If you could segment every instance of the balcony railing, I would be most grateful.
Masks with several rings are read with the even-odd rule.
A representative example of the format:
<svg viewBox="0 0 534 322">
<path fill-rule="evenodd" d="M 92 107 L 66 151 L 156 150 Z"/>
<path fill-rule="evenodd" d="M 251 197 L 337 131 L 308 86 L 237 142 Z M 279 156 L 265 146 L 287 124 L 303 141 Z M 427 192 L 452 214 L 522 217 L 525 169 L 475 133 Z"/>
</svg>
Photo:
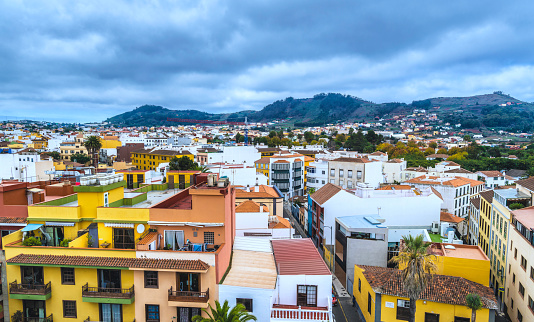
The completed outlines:
<svg viewBox="0 0 534 322">
<path fill-rule="evenodd" d="M 18 284 L 16 280 L 10 284 L 9 293 L 12 294 L 35 295 L 45 295 L 51 293 L 51 281 L 46 284 Z"/>
<path fill-rule="evenodd" d="M 168 292 L 168 299 L 169 301 L 192 302 L 196 302 L 207 303 L 209 299 L 209 289 L 205 292 L 183 291 L 176 291 L 171 287 Z"/>
<path fill-rule="evenodd" d="M 134 298 L 134 285 L 130 288 L 116 288 L 94 287 L 88 287 L 88 283 L 82 286 L 82 297 L 105 298 L 128 299 Z"/>
<path fill-rule="evenodd" d="M 24 317 L 22 312 L 20 311 L 16 311 L 11 317 L 11 321 L 14 322 L 53 322 L 53 314 L 51 314 L 47 317 L 42 318 L 38 317 Z"/>
<path fill-rule="evenodd" d="M 291 308 L 291 306 L 286 307 L 273 307 L 271 310 L 271 320 L 281 320 L 310 321 L 331 321 L 331 311 L 327 308 L 319 309 L 321 308 L 303 308 L 299 306 L 295 308 Z"/>
</svg>

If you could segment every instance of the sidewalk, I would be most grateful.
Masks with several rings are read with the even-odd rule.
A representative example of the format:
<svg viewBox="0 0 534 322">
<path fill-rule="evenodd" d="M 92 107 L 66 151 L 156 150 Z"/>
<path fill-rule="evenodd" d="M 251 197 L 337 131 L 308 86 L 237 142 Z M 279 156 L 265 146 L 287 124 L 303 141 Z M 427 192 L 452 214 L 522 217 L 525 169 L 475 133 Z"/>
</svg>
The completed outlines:
<svg viewBox="0 0 534 322">
<path fill-rule="evenodd" d="M 333 282 L 333 286 L 338 297 L 346 297 L 351 298 L 351 296 L 343 286 L 336 276 L 334 275 L 332 276 Z"/>
</svg>

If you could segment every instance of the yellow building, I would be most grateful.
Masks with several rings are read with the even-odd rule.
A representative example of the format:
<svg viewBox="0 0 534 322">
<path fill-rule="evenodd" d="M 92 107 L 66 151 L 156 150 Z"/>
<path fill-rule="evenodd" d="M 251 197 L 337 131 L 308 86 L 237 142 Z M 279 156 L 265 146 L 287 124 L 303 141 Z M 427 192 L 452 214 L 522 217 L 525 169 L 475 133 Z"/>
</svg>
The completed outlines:
<svg viewBox="0 0 534 322">
<path fill-rule="evenodd" d="M 70 161 L 71 161 L 71 156 L 74 154 L 83 154 L 88 155 L 88 151 L 87 150 L 83 144 L 84 143 L 84 139 L 83 134 L 78 134 L 74 140 L 61 143 L 60 146 L 60 152 L 61 160 Z"/>
<path fill-rule="evenodd" d="M 449 244 L 439 243 L 435 243 L 430 250 L 432 254 L 436 256 L 437 274 L 461 277 L 474 282 L 485 286 L 489 286 L 490 260 L 479 247 L 475 245 Z"/>
<path fill-rule="evenodd" d="M 118 137 L 116 136 L 103 136 L 102 138 L 101 136 L 102 149 L 116 148 L 122 146 L 122 144 Z"/>
<path fill-rule="evenodd" d="M 32 142 L 28 147 L 36 149 L 44 150 L 45 149 L 48 147 L 48 142 L 46 139 L 42 138 L 34 138 L 36 139 L 32 139 Z"/>
<path fill-rule="evenodd" d="M 256 173 L 260 173 L 264 175 L 268 178 L 267 182 L 269 185 L 270 179 L 269 180 L 270 166 L 270 157 L 262 157 L 262 158 L 256 161 L 255 162 Z"/>
<path fill-rule="evenodd" d="M 495 321 L 495 311 L 498 307 L 495 297 L 489 287 L 458 277 L 436 274 L 430 279 L 428 284 L 416 306 L 415 322 L 443 321 L 468 322 L 471 317 L 471 310 L 466 305 L 465 297 L 471 293 L 478 293 L 482 299 L 483 308 L 477 312 L 477 321 Z M 355 265 L 353 295 L 366 322 L 377 321 L 406 321 L 409 317 L 409 301 L 403 288 L 402 277 L 402 271 L 397 269 L 369 266 L 361 266 Z"/>
<path fill-rule="evenodd" d="M 195 175 L 200 174 L 202 171 L 188 170 L 169 170 L 166 174 L 166 181 L 170 189 L 185 189 L 189 187 L 194 184 L 194 179 Z"/>
<path fill-rule="evenodd" d="M 479 231 L 479 237 L 478 244 L 480 247 L 489 258 L 490 255 L 490 243 L 491 225 L 492 211 L 493 207 L 492 205 L 494 193 L 493 189 L 486 191 L 480 192 L 480 208 Z"/>
<path fill-rule="evenodd" d="M 268 148 L 257 148 L 257 149 L 259 153 L 260 151 L 262 159 L 264 157 L 270 157 L 274 155 L 279 153 L 282 150 L 279 148 L 272 148 L 266 147 Z"/>
<path fill-rule="evenodd" d="M 177 193 L 168 189 L 166 184 L 150 185 L 125 193 L 123 174 L 83 176 L 80 186 L 74 187 L 74 194 L 28 207 L 27 226 L 2 238 L 7 265 L 6 276 L 9 286 L 9 313 L 12 321 L 118 321 L 172 320 L 175 316 L 187 316 L 188 320 L 219 298 L 217 286 L 229 265 L 233 236 L 225 226 L 226 220 L 233 223 L 235 216 L 235 190 L 227 185 L 211 187 L 203 183 Z"/>
<path fill-rule="evenodd" d="M 159 150 L 150 150 L 142 149 L 135 151 L 131 152 L 132 165 L 136 166 L 140 170 L 156 170 L 161 163 L 169 163 L 174 156 L 179 158 L 185 156 L 189 157 L 193 162 L 195 157 L 188 151 Z"/>
</svg>

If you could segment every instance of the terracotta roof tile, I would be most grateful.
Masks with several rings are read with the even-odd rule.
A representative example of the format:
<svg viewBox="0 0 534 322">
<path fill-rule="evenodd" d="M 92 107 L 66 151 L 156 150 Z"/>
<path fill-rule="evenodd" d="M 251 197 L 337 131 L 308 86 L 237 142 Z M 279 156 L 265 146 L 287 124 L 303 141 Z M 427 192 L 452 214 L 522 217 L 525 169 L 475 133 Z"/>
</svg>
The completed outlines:
<svg viewBox="0 0 534 322">
<path fill-rule="evenodd" d="M 251 200 L 246 200 L 248 201 L 243 202 L 236 207 L 235 210 L 236 213 L 253 213 L 260 212 L 260 205 L 257 203 Z M 263 212 L 269 212 L 269 211 L 268 207 L 264 205 L 263 208 Z"/>
<path fill-rule="evenodd" d="M 502 177 L 504 176 L 501 172 L 497 171 L 480 171 L 476 172 L 485 175 L 487 177 Z"/>
<path fill-rule="evenodd" d="M 322 187 L 310 196 L 316 202 L 321 205 L 328 201 L 328 200 L 340 191 L 343 189 L 339 186 L 329 183 L 328 183 Z"/>
<path fill-rule="evenodd" d="M 534 191 L 534 177 L 531 177 L 526 179 L 515 181 L 516 185 L 519 185 L 531 191 Z"/>
<path fill-rule="evenodd" d="M 80 256 L 54 255 L 32 254 L 20 254 L 6 261 L 10 264 L 31 264 L 39 266 L 44 265 L 73 266 L 111 267 L 130 268 L 163 269 L 196 270 L 208 270 L 210 265 L 200 260 L 157 259 L 145 258 L 128 258 L 106 257 Z"/>
<path fill-rule="evenodd" d="M 440 221 L 443 222 L 447 222 L 458 223 L 464 220 L 466 220 L 465 219 L 446 212 L 440 212 Z"/>
<path fill-rule="evenodd" d="M 480 197 L 474 197 L 476 198 L 472 198 L 470 201 L 476 209 L 480 209 Z"/>
<path fill-rule="evenodd" d="M 25 224 L 26 222 L 26 217 L 0 217 L 0 223 L 19 224 Z"/>
<path fill-rule="evenodd" d="M 333 162 L 346 162 L 363 163 L 367 163 L 371 162 L 369 159 L 365 158 L 355 158 L 345 157 L 341 157 L 330 161 Z"/>
<path fill-rule="evenodd" d="M 260 191 L 256 192 L 254 191 L 254 187 L 251 188 L 252 191 L 248 192 L 246 190 L 240 189 L 236 189 L 236 198 L 238 199 L 251 198 L 282 198 L 282 196 L 272 187 L 265 185 L 260 185 L 258 190 Z"/>
<path fill-rule="evenodd" d="M 491 204 L 493 200 L 494 192 L 493 190 L 487 190 L 479 193 L 479 195 L 483 198 L 489 203 Z"/>
<path fill-rule="evenodd" d="M 467 294 L 476 293 L 480 295 L 484 307 L 490 309 L 496 309 L 498 308 L 496 299 L 491 288 L 485 286 L 468 280 L 461 277 L 434 274 L 430 279 L 420 298 L 424 300 L 441 303 L 466 306 L 467 304 L 465 299 Z M 403 290 L 402 271 L 397 269 L 361 265 L 364 275 L 374 291 L 383 294 L 407 298 L 407 293 Z"/>
</svg>

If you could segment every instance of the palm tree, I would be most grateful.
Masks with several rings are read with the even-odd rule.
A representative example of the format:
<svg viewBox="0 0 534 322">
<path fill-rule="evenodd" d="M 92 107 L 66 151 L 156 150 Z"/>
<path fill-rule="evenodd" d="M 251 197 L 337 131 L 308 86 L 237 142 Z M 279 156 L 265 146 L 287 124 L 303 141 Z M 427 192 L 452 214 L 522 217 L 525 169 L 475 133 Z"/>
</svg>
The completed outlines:
<svg viewBox="0 0 534 322">
<path fill-rule="evenodd" d="M 201 173 L 211 173 L 210 169 L 207 167 L 203 165 L 199 165 L 198 163 L 195 163 L 192 169 L 193 170 L 197 171 L 201 171 Z"/>
<path fill-rule="evenodd" d="M 88 150 L 88 154 L 90 155 L 92 160 L 92 164 L 95 168 L 95 170 L 98 166 L 98 158 L 99 150 L 101 149 L 102 145 L 100 138 L 97 136 L 93 135 L 91 136 L 90 136 L 85 140 L 83 144 L 86 148 Z"/>
<path fill-rule="evenodd" d="M 416 307 L 416 303 L 425 289 L 427 285 L 428 280 L 437 269 L 434 259 L 434 255 L 428 253 L 428 249 L 431 244 L 424 242 L 422 234 L 415 237 L 409 235 L 403 237 L 404 243 L 399 252 L 398 256 L 391 259 L 402 268 L 403 287 L 410 300 L 410 322 L 415 322 Z"/>
<path fill-rule="evenodd" d="M 468 294 L 466 297 L 467 306 L 472 310 L 472 313 L 471 322 L 475 322 L 476 320 L 476 311 L 481 309 L 482 307 L 482 302 L 480 296 L 477 294 Z"/>
<path fill-rule="evenodd" d="M 215 301 L 216 309 L 214 309 L 209 303 L 209 307 L 210 313 L 207 309 L 202 309 L 208 316 L 208 318 L 205 318 L 199 315 L 193 317 L 192 320 L 194 322 L 236 322 L 257 321 L 255 316 L 247 312 L 245 306 L 239 303 L 230 310 L 230 307 L 226 299 L 222 307 L 218 301 Z"/>
</svg>

